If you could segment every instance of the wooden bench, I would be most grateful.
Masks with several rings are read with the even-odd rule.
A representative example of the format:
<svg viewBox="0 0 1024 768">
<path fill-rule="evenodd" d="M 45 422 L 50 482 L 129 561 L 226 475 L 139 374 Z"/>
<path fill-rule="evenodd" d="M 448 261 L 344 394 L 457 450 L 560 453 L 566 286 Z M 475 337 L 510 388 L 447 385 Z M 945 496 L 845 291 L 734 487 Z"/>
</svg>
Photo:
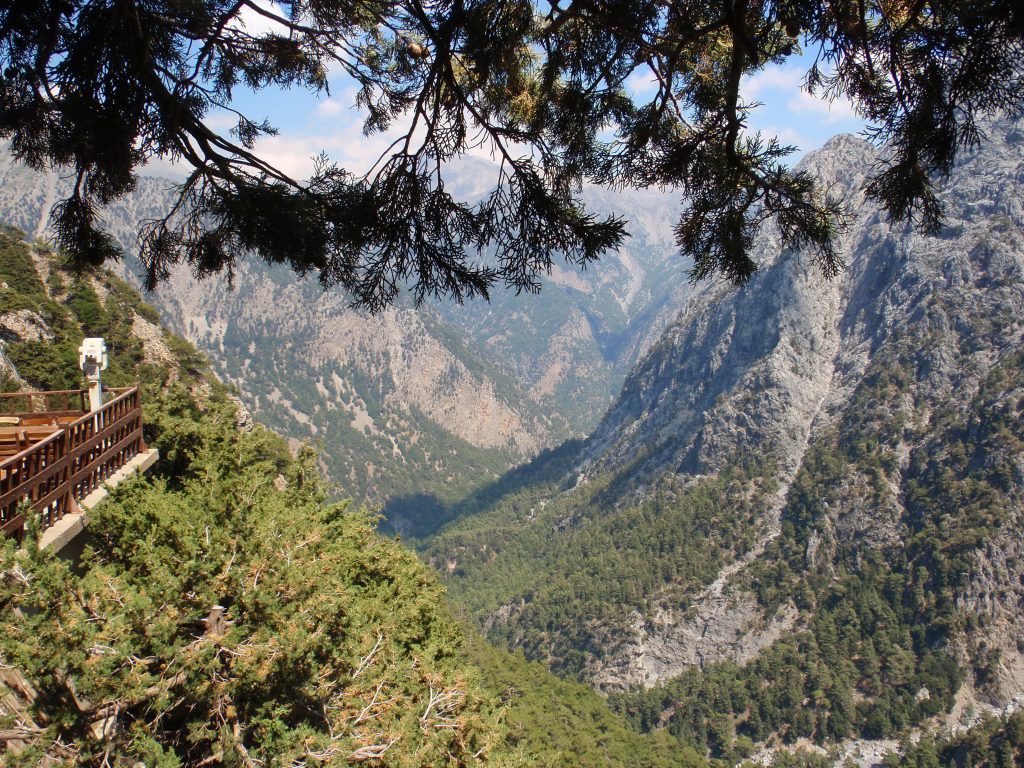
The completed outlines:
<svg viewBox="0 0 1024 768">
<path fill-rule="evenodd" d="M 50 425 L 30 425 L 4 426 L 0 427 L 0 459 L 5 459 L 17 454 L 61 429 L 59 425 L 52 424 Z"/>
<path fill-rule="evenodd" d="M 29 426 L 64 426 L 73 423 L 85 415 L 85 412 L 74 412 L 66 414 L 58 413 L 23 414 L 18 417 L 20 425 Z M 2 420 L 0 422 L 0 429 L 3 425 Z"/>
</svg>

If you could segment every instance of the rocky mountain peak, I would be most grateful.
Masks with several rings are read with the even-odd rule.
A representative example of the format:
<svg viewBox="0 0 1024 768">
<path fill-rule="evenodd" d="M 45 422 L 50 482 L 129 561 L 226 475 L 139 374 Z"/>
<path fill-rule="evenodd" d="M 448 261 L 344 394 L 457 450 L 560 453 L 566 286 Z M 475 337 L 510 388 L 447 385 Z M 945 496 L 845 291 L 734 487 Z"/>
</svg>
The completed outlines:
<svg viewBox="0 0 1024 768">
<path fill-rule="evenodd" d="M 702 285 L 627 380 L 620 396 L 589 441 L 579 468 L 581 475 L 640 460 L 638 476 L 656 475 L 664 469 L 694 475 L 711 473 L 748 451 L 796 471 L 816 420 L 833 422 L 872 351 L 920 322 L 947 340 L 958 336 L 949 323 L 966 322 L 922 308 L 946 293 L 960 307 L 968 302 L 963 290 L 975 286 L 988 312 L 1005 299 L 987 291 L 994 274 L 1012 280 L 1020 268 L 1017 249 L 991 248 L 991 235 L 1003 225 L 1020 224 L 1021 165 L 1011 152 L 1020 130 L 1014 123 L 993 120 L 985 152 L 969 156 L 943 186 L 941 197 L 948 213 L 945 227 L 937 237 L 927 237 L 902 224 L 890 227 L 881 211 L 863 196 L 861 185 L 881 155 L 870 143 L 849 135 L 836 136 L 801 162 L 797 169 L 813 174 L 825 189 L 845 200 L 850 212 L 849 229 L 841 239 L 840 254 L 846 268 L 829 280 L 815 268 L 812 254 L 782 250 L 770 223 L 755 244 L 761 271 L 743 288 L 717 283 Z M 930 353 L 934 358 L 931 386 L 948 391 L 953 375 L 940 347 Z"/>
</svg>

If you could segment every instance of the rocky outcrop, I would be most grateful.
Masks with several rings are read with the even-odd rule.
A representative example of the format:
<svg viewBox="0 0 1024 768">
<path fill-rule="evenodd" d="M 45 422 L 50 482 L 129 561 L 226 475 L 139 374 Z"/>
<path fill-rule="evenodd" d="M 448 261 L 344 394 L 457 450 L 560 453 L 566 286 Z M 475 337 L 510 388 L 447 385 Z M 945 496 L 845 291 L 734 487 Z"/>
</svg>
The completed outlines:
<svg viewBox="0 0 1024 768">
<path fill-rule="evenodd" d="M 173 354 L 166 342 L 163 330 L 157 325 L 136 314 L 133 318 L 132 325 L 132 334 L 143 342 L 143 356 L 145 363 L 153 365 L 172 365 L 176 362 Z"/>
<path fill-rule="evenodd" d="M 53 339 L 53 334 L 49 329 L 44 320 L 37 312 L 29 309 L 20 309 L 0 315 L 0 339 L 4 342 L 48 341 Z"/>
<path fill-rule="evenodd" d="M 760 567 L 779 554 L 786 522 L 791 523 L 785 546 L 801 551 L 805 567 L 828 574 L 838 556 L 884 558 L 897 565 L 930 514 L 911 498 L 928 479 L 923 469 L 946 449 L 937 433 L 953 439 L 956 425 L 990 423 L 989 413 L 1020 413 L 1013 375 L 1001 402 L 987 390 L 985 406 L 974 400 L 993 371 L 1021 368 L 1014 355 L 1024 344 L 1024 130 L 1006 119 L 991 120 L 981 149 L 967 153 L 938 193 L 948 217 L 941 231 L 929 235 L 902 224 L 893 226 L 860 191 L 865 176 L 882 157 L 873 146 L 852 137 L 836 137 L 802 164 L 848 204 L 848 226 L 839 243 L 845 269 L 834 279 L 823 278 L 810 253 L 783 249 L 770 222 L 754 243 L 760 270 L 744 287 L 706 283 L 684 300 L 677 317 L 639 362 L 603 421 L 568 461 L 559 482 L 538 468 L 548 490 L 522 490 L 436 540 L 438 558 L 454 556 L 453 591 L 465 589 L 496 635 L 556 664 L 565 664 L 606 690 L 655 685 L 689 668 L 719 661 L 746 662 L 786 633 L 808 626 L 795 595 L 759 600 L 755 580 L 773 572 Z M 1002 471 L 998 495 L 1007 510 L 1003 526 L 974 553 L 976 564 L 957 599 L 978 621 L 962 654 L 988 666 L 1006 696 L 1021 691 L 1021 558 L 1018 553 L 1024 462 L 1012 428 L 998 449 L 1016 472 Z M 610 577 L 601 620 L 565 608 L 564 598 L 530 575 L 531 566 L 569 582 L 568 592 L 591 594 L 567 572 L 614 574 L 628 582 L 632 574 L 613 572 L 619 546 L 649 573 L 667 574 L 640 596 L 624 597 Z M 758 490 L 738 485 L 709 523 L 678 512 L 674 501 L 739 467 L 743 478 L 765 478 L 775 485 L 750 512 L 738 508 Z M 674 550 L 693 552 L 657 531 L 650 509 L 676 516 L 719 571 L 685 583 L 672 559 Z M 816 490 L 815 506 L 795 514 L 793 484 L 803 476 Z M 497 540 L 503 551 L 479 555 L 471 543 Z M 843 467 L 830 476 L 814 462 L 832 457 Z M 530 512 L 550 499 L 559 519 Z M 574 538 L 605 543 L 605 547 L 574 547 Z M 738 541 L 722 541 L 717 530 L 731 530 Z M 569 630 L 551 626 L 550 615 L 558 615 Z M 652 542 L 635 532 L 643 524 Z"/>
<path fill-rule="evenodd" d="M 1020 128 L 1006 121 L 993 121 L 985 149 L 966 158 L 942 189 L 941 198 L 947 209 L 946 227 L 936 236 L 926 236 L 904 226 L 890 227 L 876 208 L 857 194 L 863 175 L 877 159 L 869 144 L 840 136 L 806 159 L 805 166 L 850 201 L 851 223 L 842 243 L 846 269 L 833 281 L 824 280 L 803 253 L 781 252 L 770 230 L 757 243 L 762 272 L 741 290 L 708 286 L 685 309 L 627 381 L 621 397 L 584 449 L 578 471 L 581 478 L 635 461 L 633 496 L 668 473 L 677 476 L 713 474 L 744 455 L 772 465 L 781 485 L 777 504 L 763 510 L 760 525 L 767 539 L 777 532 L 787 487 L 813 444 L 841 422 L 862 417 L 851 411 L 851 396 L 869 369 L 899 344 L 914 338 L 917 375 L 907 386 L 897 415 L 917 428 L 895 450 L 904 466 L 928 433 L 934 409 L 966 408 L 988 371 L 1021 345 L 1024 311 L 1024 250 L 1022 246 L 1024 178 Z M 650 685 L 711 659 L 746 661 L 797 620 L 792 607 L 764 617 L 744 587 L 743 567 L 760 553 L 756 551 L 726 569 L 686 612 L 636 616 L 633 639 L 594 667 L 594 679 L 607 688 Z M 996 672 L 1007 695 L 1024 690 L 1021 648 L 1014 638 L 1022 636 L 1020 503 L 1016 522 L 978 552 L 976 574 L 960 600 L 989 627 L 972 642 L 984 644 L 999 661 Z M 867 493 L 858 476 L 850 476 L 832 495 L 840 501 L 825 514 L 820 537 L 885 551 L 901 548 L 906 515 L 897 467 L 885 493 Z M 808 558 L 816 557 L 820 541 L 808 543 Z"/>
<path fill-rule="evenodd" d="M 839 325 L 853 275 L 848 270 L 833 280 L 825 279 L 809 254 L 782 250 L 772 224 L 767 224 L 755 247 L 755 257 L 761 272 L 741 289 L 714 283 L 702 285 L 699 293 L 685 304 L 677 319 L 630 375 L 616 403 L 589 440 L 580 464 L 584 475 L 632 462 L 642 454 L 649 455 L 638 473 L 638 483 L 667 469 L 694 475 L 712 473 L 749 451 L 781 461 L 784 475 L 795 472 L 824 400 L 832 393 L 835 361 L 844 340 Z M 832 141 L 802 164 L 838 195 L 844 195 L 856 206 L 859 187 L 876 156 L 868 144 L 843 136 Z M 844 262 L 856 262 L 857 238 L 847 237 L 842 252 Z"/>
<path fill-rule="evenodd" d="M 370 357 L 382 363 L 370 373 L 391 383 L 383 401 L 393 409 L 417 409 L 457 437 L 473 445 L 488 448 L 509 448 L 519 455 L 531 455 L 544 446 L 545 426 L 498 392 L 495 382 L 480 372 L 474 372 L 437 338 L 433 336 L 414 310 L 392 308 L 371 319 L 353 312 L 337 316 L 332 326 L 317 329 L 319 334 L 310 341 L 307 355 L 314 364 L 340 363 L 344 365 L 357 365 L 360 357 Z"/>
<path fill-rule="evenodd" d="M 772 617 L 766 617 L 754 598 L 748 594 L 738 590 L 729 594 L 715 593 L 702 597 L 694 608 L 683 615 L 661 610 L 648 618 L 635 611 L 632 617 L 633 637 L 612 655 L 597 661 L 589 675 L 590 682 L 602 692 L 649 687 L 669 680 L 688 667 L 704 668 L 705 664 L 721 661 L 745 663 L 790 631 L 798 619 L 798 612 L 790 605 L 784 606 Z"/>
</svg>

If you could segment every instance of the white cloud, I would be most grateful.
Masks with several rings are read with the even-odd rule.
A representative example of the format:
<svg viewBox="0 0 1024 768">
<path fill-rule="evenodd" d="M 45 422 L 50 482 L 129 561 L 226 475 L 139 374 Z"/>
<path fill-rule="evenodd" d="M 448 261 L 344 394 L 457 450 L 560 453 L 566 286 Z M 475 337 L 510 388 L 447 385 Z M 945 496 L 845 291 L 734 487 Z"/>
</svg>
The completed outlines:
<svg viewBox="0 0 1024 768">
<path fill-rule="evenodd" d="M 333 162 L 354 173 L 361 174 L 367 172 L 377 160 L 402 133 L 401 129 L 393 129 L 385 133 L 368 136 L 363 135 L 360 122 L 352 120 L 337 120 L 321 126 L 327 131 L 302 135 L 280 135 L 261 138 L 257 143 L 256 150 L 259 155 L 279 169 L 297 179 L 307 179 L 315 166 L 314 158 L 322 152 Z"/>
<path fill-rule="evenodd" d="M 810 143 L 809 138 L 793 127 L 782 127 L 770 125 L 759 128 L 762 133 L 769 136 L 775 136 L 782 145 L 791 145 L 798 148 L 798 152 L 794 153 L 797 157 L 802 156 L 803 152 L 810 147 Z"/>
<path fill-rule="evenodd" d="M 357 125 L 345 125 L 338 122 L 340 130 L 316 134 L 264 136 L 257 140 L 254 152 L 268 163 L 296 180 L 306 180 L 312 174 L 315 164 L 315 158 L 322 152 L 328 156 L 329 160 L 356 174 L 364 174 L 389 146 L 400 132 L 394 131 L 380 135 L 365 137 Z M 151 174 L 183 178 L 190 169 L 183 161 L 172 162 L 168 160 L 154 159 L 146 165 L 146 171 Z"/>
<path fill-rule="evenodd" d="M 287 33 L 287 27 L 271 19 L 246 5 L 237 17 L 238 25 L 251 35 L 260 36 L 273 32 L 281 34 Z M 271 0 L 257 0 L 255 5 L 276 15 L 286 17 L 287 13 L 276 3 Z"/>
<path fill-rule="evenodd" d="M 326 117 L 332 117 L 341 114 L 345 107 L 339 100 L 329 98 L 318 102 L 315 111 L 317 116 Z"/>
<path fill-rule="evenodd" d="M 830 100 L 819 95 L 811 95 L 804 86 L 807 71 L 803 67 L 790 65 L 771 65 L 745 79 L 741 86 L 741 93 L 748 102 L 762 102 L 769 107 L 775 106 L 784 98 L 787 110 L 791 113 L 812 115 L 831 124 L 857 119 L 852 103 L 844 98 Z"/>
<path fill-rule="evenodd" d="M 656 79 L 652 73 L 645 69 L 639 69 L 631 74 L 625 81 L 625 85 L 627 89 L 636 95 L 642 97 L 651 95 L 657 90 L 658 84 Z"/>
<path fill-rule="evenodd" d="M 219 132 L 227 131 L 237 126 L 238 118 L 235 114 L 225 111 L 220 111 L 206 115 L 203 119 L 203 123 L 212 130 Z"/>
<path fill-rule="evenodd" d="M 761 101 L 773 91 L 781 90 L 790 92 L 799 90 L 803 83 L 806 73 L 803 68 L 790 65 L 770 65 L 746 78 L 741 84 L 741 93 L 746 101 Z"/>
<path fill-rule="evenodd" d="M 820 145 L 837 132 L 855 132 L 863 128 L 863 122 L 858 118 L 850 101 L 844 98 L 831 101 L 808 92 L 804 87 L 809 62 L 803 66 L 797 64 L 771 65 L 745 79 L 741 84 L 741 94 L 747 103 L 757 103 L 761 105 L 750 113 L 748 121 L 750 131 L 760 130 L 765 135 L 776 135 L 783 144 L 795 145 L 800 151 L 791 156 L 787 161 L 794 162 L 807 150 Z"/>
<path fill-rule="evenodd" d="M 801 90 L 786 103 L 793 112 L 806 114 L 810 113 L 818 116 L 830 124 L 834 124 L 849 120 L 858 120 L 852 102 L 844 98 L 838 98 L 834 100 L 830 100 L 810 94 L 805 90 Z"/>
</svg>

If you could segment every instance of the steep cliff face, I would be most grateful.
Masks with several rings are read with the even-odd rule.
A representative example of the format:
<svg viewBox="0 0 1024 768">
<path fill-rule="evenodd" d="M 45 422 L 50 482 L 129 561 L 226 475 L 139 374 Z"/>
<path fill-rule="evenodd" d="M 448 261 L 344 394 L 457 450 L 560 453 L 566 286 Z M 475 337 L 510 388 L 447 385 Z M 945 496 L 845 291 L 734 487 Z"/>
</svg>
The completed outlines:
<svg viewBox="0 0 1024 768">
<path fill-rule="evenodd" d="M 391 495 L 433 490 L 455 477 L 460 488 L 470 487 L 463 479 L 492 477 L 546 445 L 559 424 L 543 415 L 522 392 L 520 385 L 482 357 L 451 328 L 428 313 L 405 308 L 393 309 L 372 317 L 351 309 L 345 296 L 323 292 L 314 281 L 298 281 L 285 269 L 257 269 L 248 264 L 238 273 L 233 290 L 223 280 L 196 281 L 181 271 L 159 290 L 165 312 L 179 319 L 183 333 L 213 358 L 222 377 L 239 387 L 255 414 L 289 436 L 320 444 L 325 468 L 347 493 L 379 501 Z"/>
<path fill-rule="evenodd" d="M 1024 326 L 1024 130 L 1007 120 L 992 121 L 987 143 L 964 159 L 941 190 L 947 224 L 931 237 L 902 224 L 892 228 L 858 190 L 878 155 L 870 145 L 850 137 L 836 137 L 804 164 L 849 203 L 850 221 L 841 246 L 847 268 L 834 280 L 824 280 L 806 254 L 781 250 L 770 228 L 757 240 L 760 273 L 743 288 L 704 284 L 628 378 L 618 399 L 591 437 L 570 456 L 535 466 L 515 489 L 455 524 L 433 542 L 430 554 L 450 575 L 451 588 L 479 614 L 494 635 L 608 690 L 656 686 L 694 667 L 749 662 L 811 627 L 827 600 L 829 584 L 877 567 L 903 585 L 895 612 L 931 628 L 905 646 L 920 660 L 941 646 L 976 674 L 967 681 L 999 698 L 1022 690 L 1020 637 L 1019 548 L 1024 469 L 1020 348 Z"/>
<path fill-rule="evenodd" d="M 641 351 L 669 320 L 679 295 L 689 290 L 682 269 L 674 257 L 671 227 L 677 207 L 671 196 L 652 192 L 626 196 L 589 191 L 595 209 L 627 215 L 633 236 L 624 251 L 585 273 L 556 266 L 540 295 L 515 296 L 497 292 L 493 302 L 397 308 L 374 318 L 351 310 L 344 295 L 322 292 L 316 281 L 301 281 L 285 270 L 247 262 L 238 269 L 232 291 L 222 279 L 195 280 L 183 269 L 149 298 L 159 308 L 166 323 L 208 353 L 222 378 L 233 381 L 258 416 L 285 435 L 319 443 L 328 473 L 356 498 L 408 497 L 404 507 L 417 506 L 419 524 L 428 524 L 435 495 L 446 502 L 568 435 L 584 433 L 594 425 Z M 67 184 L 55 174 L 35 174 L 0 153 L 0 217 L 34 236 L 46 236 L 46 215 Z M 131 255 L 138 221 L 158 217 L 169 205 L 172 183 L 143 175 L 134 194 L 106 211 L 106 225 Z M 482 193 L 481 180 L 490 176 L 472 159 L 453 182 L 468 198 Z M 399 529 L 409 510 L 398 504 L 389 508 Z M 130 256 L 121 267 L 131 281 L 138 267 Z"/>
<path fill-rule="evenodd" d="M 627 372 L 673 318 L 691 287 L 685 277 L 686 263 L 677 257 L 672 226 L 678 218 L 678 203 L 673 196 L 652 190 L 613 193 L 595 187 L 583 191 L 587 204 L 593 211 L 625 218 L 630 235 L 623 247 L 584 272 L 556 263 L 538 295 L 522 295 L 496 291 L 489 306 L 443 304 L 435 309 L 469 336 L 492 360 L 503 361 L 506 370 L 526 387 L 529 396 L 547 412 L 564 416 L 574 434 L 590 432 L 616 395 Z"/>
<path fill-rule="evenodd" d="M 616 403 L 593 434 L 580 460 L 583 474 L 625 465 L 645 456 L 634 469 L 636 483 L 664 471 L 693 475 L 714 473 L 743 454 L 755 453 L 781 461 L 783 473 L 792 474 L 798 465 L 812 425 L 832 387 L 835 359 L 844 340 L 838 325 L 849 284 L 857 279 L 850 270 L 833 280 L 826 280 L 806 255 L 792 251 L 781 253 L 776 234 L 769 224 L 756 244 L 755 257 L 762 269 L 756 278 L 741 289 L 712 284 L 703 285 L 628 379 Z M 804 165 L 853 207 L 860 207 L 859 186 L 875 158 L 871 146 L 846 136 L 837 138 L 806 160 Z M 843 259 L 852 265 L 860 261 L 858 239 L 853 231 L 844 244 Z M 865 226 L 858 216 L 856 230 Z"/>
</svg>

